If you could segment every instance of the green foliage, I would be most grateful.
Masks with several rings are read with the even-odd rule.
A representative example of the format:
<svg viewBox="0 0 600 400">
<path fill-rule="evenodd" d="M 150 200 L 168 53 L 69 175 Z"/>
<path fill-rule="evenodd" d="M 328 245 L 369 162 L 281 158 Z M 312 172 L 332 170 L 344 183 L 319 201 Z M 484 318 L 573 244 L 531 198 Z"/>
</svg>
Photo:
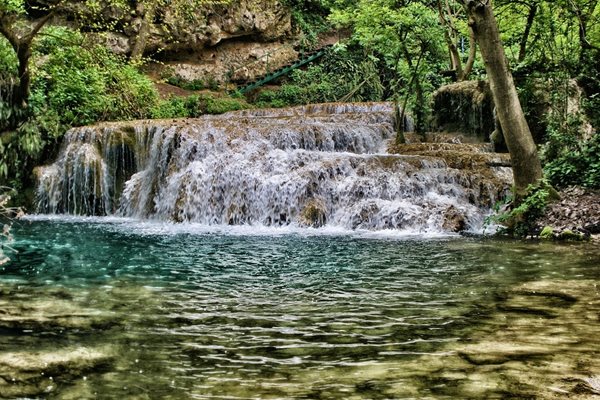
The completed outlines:
<svg viewBox="0 0 600 400">
<path fill-rule="evenodd" d="M 355 50 L 350 50 L 344 47 L 338 47 L 327 52 L 320 64 L 310 66 L 305 70 L 295 70 L 290 74 L 289 81 L 276 91 L 264 90 L 258 95 L 255 102 L 258 107 L 282 107 L 292 105 L 340 101 L 378 101 L 383 99 L 384 89 L 379 76 L 379 71 L 373 60 L 365 56 L 362 52 Z"/>
<path fill-rule="evenodd" d="M 600 135 L 595 134 L 589 139 L 579 139 L 572 136 L 567 132 L 556 131 L 551 126 L 548 133 L 549 135 L 548 148 L 563 145 L 562 149 L 554 159 L 549 157 L 550 152 L 543 155 L 546 162 L 544 166 L 544 170 L 547 177 L 552 184 L 562 188 L 571 185 L 579 185 L 597 189 L 600 188 Z"/>
<path fill-rule="evenodd" d="M 518 199 L 513 195 L 494 206 L 494 214 L 486 219 L 486 225 L 493 223 L 504 227 L 497 233 L 523 238 L 533 234 L 537 234 L 538 228 L 536 224 L 537 220 L 543 216 L 547 206 L 553 190 L 545 180 L 536 185 L 529 185 L 526 195 Z"/>
<path fill-rule="evenodd" d="M 13 49 L 8 42 L 4 37 L 0 36 L 0 82 L 4 82 L 6 80 L 11 79 L 16 76 L 17 70 L 17 60 L 16 55 Z"/>
<path fill-rule="evenodd" d="M 220 114 L 231 111 L 235 111 L 244 109 L 249 107 L 246 103 L 239 99 L 235 99 L 226 97 L 222 97 L 200 96 L 199 105 L 200 109 L 203 113 L 212 114 Z"/>
<path fill-rule="evenodd" d="M 547 114 L 547 121 L 546 140 L 542 147 L 542 158 L 545 174 L 552 185 L 559 187 L 565 187 L 571 185 L 579 185 L 594 188 L 600 188 L 600 136 L 596 133 L 585 132 L 589 127 L 585 116 L 582 111 L 571 106 L 578 96 L 576 84 L 565 74 L 555 75 L 550 80 L 550 104 L 551 112 Z"/>
<path fill-rule="evenodd" d="M 318 34 L 331 28 L 326 19 L 329 13 L 329 2 L 325 0 L 284 0 L 283 4 L 291 9 L 292 20 L 292 24 L 295 30 L 302 32 L 303 36 L 303 47 L 312 47 L 317 41 Z"/>
<path fill-rule="evenodd" d="M 8 42 L 4 37 L 0 36 L 0 131 L 4 130 L 9 126 L 14 126 L 16 121 L 20 120 L 23 116 L 21 111 L 11 103 L 13 86 L 17 81 L 17 59 L 14 51 Z"/>
<path fill-rule="evenodd" d="M 7 14 L 12 14 L 19 15 L 25 13 L 25 5 L 23 0 L 0 0 L 0 11 Z"/>
<path fill-rule="evenodd" d="M 354 2 L 346 2 L 332 12 L 330 20 L 340 26 L 351 26 L 353 30 L 353 40 L 367 50 L 371 58 L 385 74 L 384 84 L 388 87 L 387 97 L 406 104 L 406 108 L 416 114 L 419 127 L 424 129 L 424 114 L 429 110 L 430 94 L 443 82 L 439 79 L 440 71 L 447 68 L 445 64 L 447 51 L 444 40 L 444 32 L 439 23 L 439 17 L 435 7 L 428 3 L 417 1 L 400 4 L 393 0 L 386 0 L 374 2 L 369 0 L 358 0 Z"/>
<path fill-rule="evenodd" d="M 151 111 L 152 118 L 162 119 L 171 118 L 176 118 L 195 117 L 197 112 L 197 106 L 198 96 L 191 96 L 187 98 L 179 97 L 172 97 L 168 99 L 159 101 L 157 105 Z"/>
<path fill-rule="evenodd" d="M 229 97 L 216 97 L 207 93 L 200 93 L 202 94 L 185 97 L 172 97 L 166 100 L 162 100 L 156 105 L 152 111 L 152 117 L 161 119 L 170 118 L 194 118 L 204 114 L 221 114 L 226 112 L 245 109 L 250 106 L 242 99 Z"/>
<path fill-rule="evenodd" d="M 597 3 L 586 0 L 538 0 L 532 1 L 498 0 L 495 7 L 506 53 L 517 74 L 528 74 L 533 71 L 539 71 L 569 70 L 573 75 L 583 69 L 582 57 L 587 50 L 583 48 L 584 44 L 580 35 L 580 28 L 584 29 L 586 34 L 584 41 L 597 46 L 600 41 L 600 8 Z M 527 21 L 532 9 L 534 14 L 528 38 L 524 36 Z M 523 41 L 526 45 L 524 59 L 519 60 L 519 55 Z"/>
<path fill-rule="evenodd" d="M 549 226 L 545 226 L 540 233 L 540 235 L 539 235 L 541 239 L 551 239 L 554 237 L 554 233 L 553 229 Z"/>
<path fill-rule="evenodd" d="M 48 29 L 37 47 L 38 57 L 44 57 L 45 61 L 35 71 L 32 89 L 32 107 L 47 105 L 49 109 L 60 110 L 60 122 L 65 125 L 83 125 L 104 120 L 122 120 L 148 117 L 148 107 L 157 102 L 157 94 L 150 80 L 138 72 L 136 68 L 124 59 L 112 53 L 104 47 L 90 43 L 80 33 L 57 27 Z"/>
<path fill-rule="evenodd" d="M 204 82 L 200 79 L 195 79 L 191 81 L 188 81 L 178 76 L 171 76 L 166 79 L 166 81 L 168 84 L 179 87 L 183 89 L 192 91 L 201 90 L 205 88 Z"/>
<path fill-rule="evenodd" d="M 0 146 L 0 181 L 18 189 L 31 180 L 31 172 L 34 166 L 55 153 L 61 137 L 69 127 L 94 123 L 98 121 L 143 118 L 150 116 L 150 109 L 159 101 L 152 82 L 124 59 L 111 53 L 105 48 L 89 41 L 80 33 L 61 27 L 52 27 L 44 30 L 35 43 L 31 68 L 33 78 L 28 108 L 19 115 L 20 123 L 16 131 L 4 134 Z M 15 78 L 14 60 L 8 57 L 0 62 L 1 68 L 9 77 Z M 6 107 L 3 102 L 0 113 L 6 114 Z M 12 53 L 0 45 L 0 52 Z"/>
</svg>

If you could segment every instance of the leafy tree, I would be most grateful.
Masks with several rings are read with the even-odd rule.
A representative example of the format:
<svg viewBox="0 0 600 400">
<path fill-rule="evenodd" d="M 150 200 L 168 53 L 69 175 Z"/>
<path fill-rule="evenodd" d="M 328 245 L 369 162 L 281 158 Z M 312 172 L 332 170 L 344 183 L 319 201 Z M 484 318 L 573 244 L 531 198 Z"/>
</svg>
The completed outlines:
<svg viewBox="0 0 600 400">
<path fill-rule="evenodd" d="M 341 26 L 351 25 L 354 29 L 354 39 L 370 52 L 370 56 L 376 60 L 382 60 L 390 71 L 394 72 L 389 84 L 394 98 L 402 103 L 404 109 L 411 108 L 414 112 L 417 120 L 416 127 L 418 131 L 424 131 L 426 123 L 426 114 L 429 107 L 429 95 L 435 86 L 440 83 L 435 81 L 436 72 L 441 70 L 444 57 L 444 31 L 440 25 L 437 10 L 419 1 L 406 2 L 402 6 L 393 0 L 386 0 L 375 2 L 367 0 L 359 0 L 346 3 L 332 12 L 331 20 Z"/>
<path fill-rule="evenodd" d="M 159 99 L 151 81 L 140 73 L 135 66 L 78 32 L 62 27 L 45 27 L 33 45 L 31 92 L 29 98 L 26 118 L 22 119 L 16 129 L 5 131 L 0 140 L 0 182 L 20 190 L 23 184 L 27 185 L 31 179 L 30 173 L 40 160 L 51 158 L 58 148 L 59 139 L 69 127 L 93 123 L 102 120 L 118 120 L 150 117 L 152 109 Z M 24 195 L 23 191 L 19 190 L 19 194 Z"/>
</svg>

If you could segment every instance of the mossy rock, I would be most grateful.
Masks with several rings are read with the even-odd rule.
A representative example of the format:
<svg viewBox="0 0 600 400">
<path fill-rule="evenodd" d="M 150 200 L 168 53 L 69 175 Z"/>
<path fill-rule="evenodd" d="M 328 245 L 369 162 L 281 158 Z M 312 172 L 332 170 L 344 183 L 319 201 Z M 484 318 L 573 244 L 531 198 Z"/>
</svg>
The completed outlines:
<svg viewBox="0 0 600 400">
<path fill-rule="evenodd" d="M 559 236 L 558 238 L 561 240 L 570 241 L 581 241 L 586 240 L 586 236 L 583 233 L 574 231 L 567 229 L 563 231 L 562 231 Z"/>
<path fill-rule="evenodd" d="M 539 235 L 541 239 L 549 240 L 554 238 L 554 229 L 549 226 L 545 226 L 540 233 L 540 235 Z"/>
</svg>

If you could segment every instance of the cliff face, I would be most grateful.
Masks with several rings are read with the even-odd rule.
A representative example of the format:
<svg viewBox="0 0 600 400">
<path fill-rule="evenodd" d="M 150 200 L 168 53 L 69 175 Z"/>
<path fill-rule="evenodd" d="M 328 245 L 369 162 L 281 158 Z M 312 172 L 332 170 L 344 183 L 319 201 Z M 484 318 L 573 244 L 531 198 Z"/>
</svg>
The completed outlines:
<svg viewBox="0 0 600 400">
<path fill-rule="evenodd" d="M 188 0 L 171 0 L 166 7 L 157 0 L 143 2 L 128 2 L 118 7 L 107 1 L 100 11 L 81 6 L 63 15 L 62 23 L 69 24 L 83 16 L 86 21 L 96 22 L 102 32 L 100 36 L 115 53 L 123 54 L 158 55 L 162 64 L 166 64 L 171 74 L 187 80 L 200 79 L 213 79 L 217 81 L 229 81 L 233 72 L 237 71 L 234 79 L 241 80 L 251 79 L 264 73 L 267 68 L 275 68 L 297 58 L 289 42 L 292 38 L 291 11 L 278 0 L 224 0 L 220 3 Z"/>
<path fill-rule="evenodd" d="M 291 19 L 289 11 L 277 0 L 237 0 L 225 5 L 210 5 L 204 6 L 185 14 L 173 7 L 158 11 L 152 25 L 150 41 L 147 46 L 147 51 L 155 51 L 162 48 L 167 51 L 200 50 L 210 46 L 214 46 L 225 40 L 244 38 L 259 41 L 271 41 L 283 37 L 291 32 Z M 136 18 L 131 22 L 135 33 L 139 33 L 139 28 L 142 24 L 142 13 L 138 11 Z"/>
</svg>

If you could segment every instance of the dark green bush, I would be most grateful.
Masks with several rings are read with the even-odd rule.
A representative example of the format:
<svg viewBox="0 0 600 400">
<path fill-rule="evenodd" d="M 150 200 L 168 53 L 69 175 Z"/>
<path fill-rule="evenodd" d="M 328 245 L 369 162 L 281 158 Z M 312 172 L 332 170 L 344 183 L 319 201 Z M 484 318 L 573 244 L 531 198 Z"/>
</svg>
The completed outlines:
<svg viewBox="0 0 600 400">
<path fill-rule="evenodd" d="M 172 76 L 167 78 L 166 82 L 174 86 L 176 86 L 186 90 L 196 91 L 197 90 L 201 90 L 207 88 L 203 81 L 199 79 L 195 79 L 191 81 L 184 80 L 180 77 L 176 76 Z"/>
<path fill-rule="evenodd" d="M 203 111 L 208 114 L 221 114 L 226 112 L 240 110 L 248 108 L 247 104 L 241 100 L 227 97 L 222 97 L 200 96 L 200 106 Z"/>
<path fill-rule="evenodd" d="M 201 112 L 198 107 L 199 97 L 200 96 L 195 95 L 187 97 L 172 97 L 168 99 L 159 101 L 159 103 L 151 111 L 152 118 L 162 119 L 171 118 L 180 118 L 195 117 L 199 116 Z"/>
</svg>

